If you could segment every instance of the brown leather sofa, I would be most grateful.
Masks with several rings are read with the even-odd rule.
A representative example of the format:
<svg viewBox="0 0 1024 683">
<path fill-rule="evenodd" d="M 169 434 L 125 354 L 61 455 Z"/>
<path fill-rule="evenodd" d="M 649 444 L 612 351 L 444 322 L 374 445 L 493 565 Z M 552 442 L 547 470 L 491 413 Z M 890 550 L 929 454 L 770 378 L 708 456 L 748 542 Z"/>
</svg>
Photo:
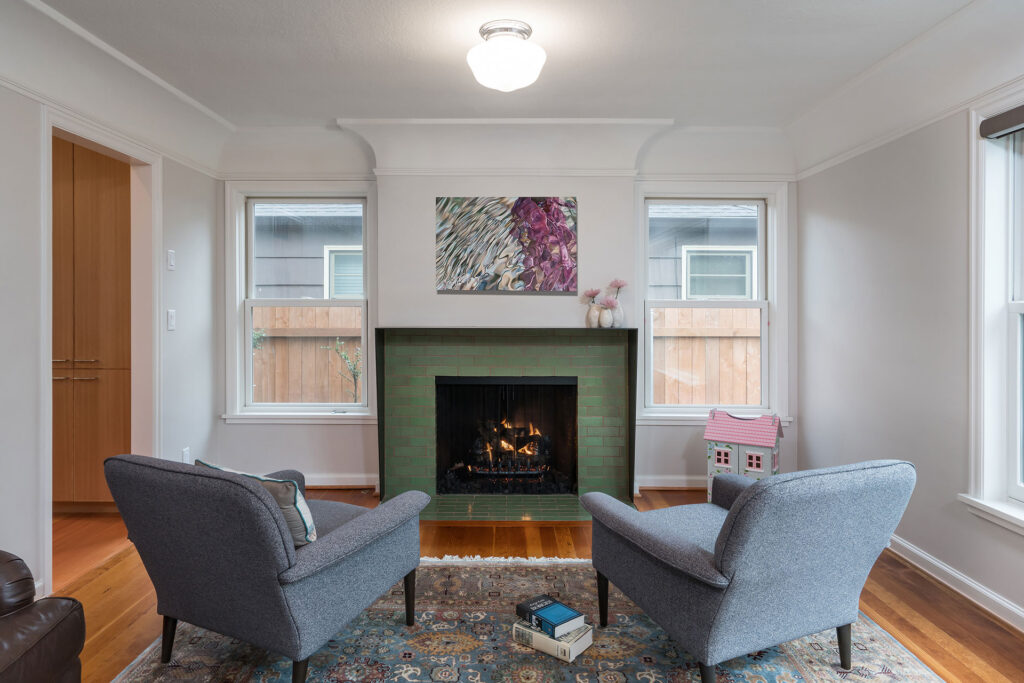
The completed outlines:
<svg viewBox="0 0 1024 683">
<path fill-rule="evenodd" d="M 79 657 L 83 647 L 85 632 L 84 612 L 80 602 L 71 598 L 43 598 L 34 602 L 35 584 L 31 573 L 21 558 L 0 550 L 0 683 L 64 683 L 81 681 L 81 663 Z"/>
</svg>

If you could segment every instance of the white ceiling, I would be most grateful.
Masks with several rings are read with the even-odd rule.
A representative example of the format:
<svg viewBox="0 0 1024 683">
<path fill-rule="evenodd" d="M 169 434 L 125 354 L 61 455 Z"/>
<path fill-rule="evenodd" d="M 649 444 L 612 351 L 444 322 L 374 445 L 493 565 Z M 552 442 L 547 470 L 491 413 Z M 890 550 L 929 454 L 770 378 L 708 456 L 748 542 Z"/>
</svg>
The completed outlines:
<svg viewBox="0 0 1024 683">
<path fill-rule="evenodd" d="M 528 117 L 671 117 L 682 126 L 784 126 L 861 72 L 966 5 L 970 0 L 581 0 L 61 0 L 46 0 L 47 4 L 182 91 L 237 125 L 324 125 L 338 118 Z M 535 39 L 548 53 L 547 65 L 535 85 L 513 93 L 491 92 L 473 81 L 464 54 L 479 41 L 478 25 L 495 18 L 518 18 L 533 25 Z"/>
</svg>

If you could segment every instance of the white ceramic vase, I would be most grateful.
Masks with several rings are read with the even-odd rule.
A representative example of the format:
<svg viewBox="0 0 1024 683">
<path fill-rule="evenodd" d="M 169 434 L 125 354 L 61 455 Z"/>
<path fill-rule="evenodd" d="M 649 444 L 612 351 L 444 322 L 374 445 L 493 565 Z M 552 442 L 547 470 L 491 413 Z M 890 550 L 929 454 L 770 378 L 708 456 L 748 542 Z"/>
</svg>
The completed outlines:
<svg viewBox="0 0 1024 683">
<path fill-rule="evenodd" d="M 585 324 L 587 328 L 595 328 L 599 327 L 599 322 L 601 307 L 595 303 L 591 303 L 587 310 L 585 318 Z"/>
<path fill-rule="evenodd" d="M 622 328 L 624 321 L 624 315 L 623 308 L 621 302 L 612 311 L 613 322 L 611 326 L 615 328 Z"/>
<path fill-rule="evenodd" d="M 613 327 L 614 320 L 612 310 L 602 307 L 599 316 L 599 326 L 602 328 L 608 328 Z"/>
</svg>

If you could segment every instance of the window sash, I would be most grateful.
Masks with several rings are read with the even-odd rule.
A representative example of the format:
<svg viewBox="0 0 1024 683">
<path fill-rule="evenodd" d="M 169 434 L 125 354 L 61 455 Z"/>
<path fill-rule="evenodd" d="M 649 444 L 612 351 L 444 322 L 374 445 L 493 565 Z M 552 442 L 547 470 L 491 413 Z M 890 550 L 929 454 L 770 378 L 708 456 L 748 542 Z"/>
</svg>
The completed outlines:
<svg viewBox="0 0 1024 683">
<path fill-rule="evenodd" d="M 364 295 L 365 289 L 365 252 L 361 246 L 324 246 L 324 290 L 328 299 L 334 299 L 351 298 Z M 341 256 L 353 256 L 358 254 L 359 260 L 359 292 L 343 292 L 339 295 L 337 290 L 338 278 L 338 268 L 336 264 Z"/>
<path fill-rule="evenodd" d="M 275 412 L 286 413 L 305 413 L 316 412 L 340 414 L 346 412 L 345 408 L 364 408 L 368 406 L 368 364 L 367 359 L 369 352 L 367 345 L 367 301 L 362 299 L 246 299 L 244 303 L 244 356 L 245 376 L 244 408 L 264 410 L 271 409 Z M 253 400 L 254 378 L 254 360 L 253 311 L 254 307 L 303 307 L 318 308 L 341 307 L 358 307 L 361 311 L 361 330 L 360 341 L 363 357 L 362 380 L 360 384 L 360 402 L 325 403 L 303 402 L 263 402 L 257 403 Z"/>
<path fill-rule="evenodd" d="M 769 309 L 767 300 L 676 300 L 659 300 L 647 299 L 645 303 L 645 324 L 646 328 L 645 349 L 645 412 L 652 414 L 677 415 L 683 412 L 704 413 L 713 408 L 726 409 L 736 414 L 741 414 L 745 411 L 753 411 L 761 413 L 769 409 L 769 380 L 768 315 Z M 654 399 L 654 337 L 653 310 L 659 308 L 697 309 L 702 308 L 735 308 L 760 309 L 761 378 L 760 403 L 756 405 L 746 404 L 655 404 Z"/>
<path fill-rule="evenodd" d="M 687 245 L 682 247 L 683 256 L 681 265 L 683 269 L 681 275 L 684 291 L 684 299 L 688 301 L 713 300 L 723 301 L 755 298 L 754 285 L 758 280 L 757 258 L 758 246 L 745 247 L 735 246 L 693 246 Z M 745 258 L 745 268 L 743 273 L 693 273 L 693 256 L 741 256 Z M 728 295 L 708 294 L 694 294 L 692 277 L 707 278 L 743 278 L 744 284 L 744 294 L 740 297 Z"/>
</svg>

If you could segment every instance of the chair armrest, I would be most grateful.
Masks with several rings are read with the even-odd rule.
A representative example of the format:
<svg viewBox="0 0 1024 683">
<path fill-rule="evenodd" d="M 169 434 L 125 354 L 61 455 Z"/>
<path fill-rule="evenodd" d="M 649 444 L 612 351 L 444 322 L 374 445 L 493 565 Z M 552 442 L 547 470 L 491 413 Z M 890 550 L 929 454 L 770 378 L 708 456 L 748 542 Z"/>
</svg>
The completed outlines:
<svg viewBox="0 0 1024 683">
<path fill-rule="evenodd" d="M 715 476 L 712 480 L 712 493 L 711 502 L 716 505 L 725 509 L 730 509 L 735 501 L 740 495 L 744 491 L 756 481 L 738 474 L 721 474 Z"/>
<path fill-rule="evenodd" d="M 0 551 L 0 616 L 14 612 L 33 603 L 35 592 L 35 585 L 33 577 L 27 566 L 19 557 L 4 551 Z"/>
<path fill-rule="evenodd" d="M 296 481 L 300 492 L 305 497 L 306 491 L 304 475 L 299 471 L 290 469 L 286 469 L 266 474 L 265 476 L 271 478 Z"/>
<path fill-rule="evenodd" d="M 388 534 L 405 523 L 418 519 L 419 512 L 430 502 L 430 497 L 422 492 L 409 490 L 333 530 L 316 541 L 296 549 L 296 563 L 278 576 L 281 584 L 289 584 L 302 580 L 338 562 Z"/>
<path fill-rule="evenodd" d="M 604 493 L 592 492 L 581 497 L 580 501 L 595 519 L 651 555 L 693 578 L 716 588 L 723 588 L 729 585 L 729 580 L 714 567 L 714 555 L 693 542 L 681 536 L 679 528 L 673 528 L 671 537 L 666 538 L 664 531 L 646 521 L 642 513 Z"/>
</svg>

